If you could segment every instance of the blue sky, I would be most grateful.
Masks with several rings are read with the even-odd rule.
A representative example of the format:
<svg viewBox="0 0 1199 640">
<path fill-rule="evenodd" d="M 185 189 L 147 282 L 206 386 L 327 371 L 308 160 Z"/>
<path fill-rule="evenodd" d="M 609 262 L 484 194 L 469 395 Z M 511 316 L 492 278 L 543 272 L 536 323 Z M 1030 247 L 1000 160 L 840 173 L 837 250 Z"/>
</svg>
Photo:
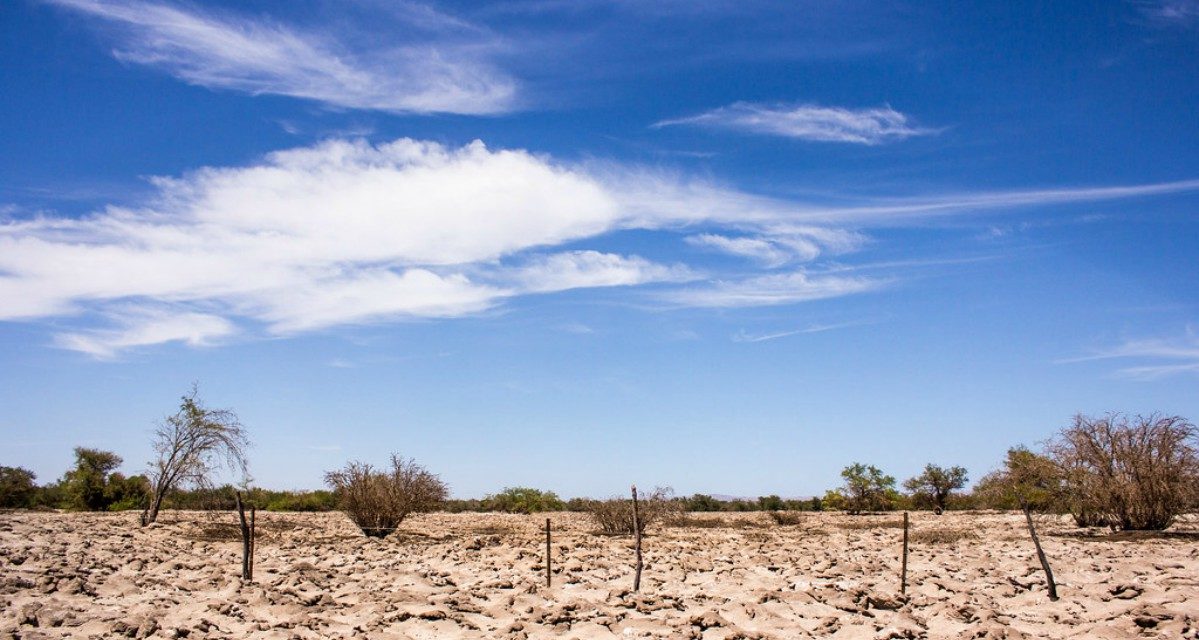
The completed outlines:
<svg viewBox="0 0 1199 640">
<path fill-rule="evenodd" d="M 392 451 L 417 458 L 466 498 L 526 484 L 573 496 L 618 494 L 631 482 L 689 493 L 808 495 L 836 485 L 841 467 L 861 460 L 904 479 L 929 462 L 966 465 L 976 479 L 996 465 L 1009 445 L 1042 441 L 1078 412 L 1199 412 L 1199 2 L 1189 0 L 1094 3 L 642 2 L 626 1 L 186 3 L 121 0 L 19 0 L 0 7 L 0 436 L 7 443 L 0 464 L 26 466 L 48 482 L 68 468 L 75 444 L 115 450 L 135 473 L 150 459 L 149 433 L 195 380 L 209 405 L 235 409 L 253 435 L 252 470 L 258 485 L 309 489 L 350 458 L 382 463 Z"/>
</svg>

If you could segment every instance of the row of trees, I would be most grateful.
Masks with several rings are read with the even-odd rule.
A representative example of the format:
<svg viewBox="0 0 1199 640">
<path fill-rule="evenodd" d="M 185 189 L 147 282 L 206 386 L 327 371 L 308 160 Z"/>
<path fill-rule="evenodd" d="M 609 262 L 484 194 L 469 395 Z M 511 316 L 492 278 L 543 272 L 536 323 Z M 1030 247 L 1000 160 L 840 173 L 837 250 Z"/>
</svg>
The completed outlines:
<svg viewBox="0 0 1199 640">
<path fill-rule="evenodd" d="M 0 506 L 12 508 L 40 506 L 81 510 L 105 510 L 141 508 L 143 525 L 155 522 L 167 498 L 186 488 L 201 490 L 209 488 L 215 471 L 223 465 L 240 474 L 244 485 L 248 483 L 246 451 L 250 445 L 246 431 L 232 410 L 207 408 L 199 398 L 197 386 L 193 385 L 191 392 L 183 397 L 179 410 L 162 421 L 156 429 L 152 445 L 156 455 L 145 475 L 126 477 L 115 471 L 124 460 L 113 452 L 81 447 L 75 449 L 76 465 L 56 483 L 40 487 L 34 484 L 36 477 L 31 471 L 18 467 L 0 467 Z"/>
<path fill-rule="evenodd" d="M 1038 452 L 1019 446 L 1008 451 L 1003 467 L 981 479 L 968 499 L 958 502 L 976 508 L 1040 510 L 1072 514 L 1078 526 L 1106 526 L 1127 530 L 1160 530 L 1169 527 L 1180 513 L 1199 507 L 1199 430 L 1183 417 L 1156 414 L 1132 416 L 1114 413 L 1096 418 L 1079 414 Z M 828 492 L 823 500 L 825 508 L 844 509 L 852 513 L 893 509 L 904 497 L 895 490 L 895 479 L 874 466 L 857 463 L 843 469 L 844 487 Z M 953 492 L 964 488 L 967 481 L 966 469 L 959 467 L 944 468 L 929 463 L 923 473 L 904 482 L 911 501 L 940 511 L 949 507 Z"/>
<path fill-rule="evenodd" d="M 1079 415 L 1038 452 L 1020 446 L 1009 451 L 1003 468 L 982 478 L 971 494 L 961 494 L 968 480 L 966 468 L 931 464 L 903 483 L 906 494 L 896 489 L 896 479 L 872 465 L 855 463 L 842 470 L 843 485 L 820 497 L 802 501 L 786 500 L 774 495 L 751 500 L 720 500 L 699 493 L 689 498 L 655 497 L 679 511 L 844 510 L 853 514 L 899 508 L 929 508 L 939 512 L 951 507 L 1040 509 L 1072 514 L 1080 526 L 1103 525 L 1125 529 L 1162 529 L 1169 526 L 1180 512 L 1199 506 L 1199 433 L 1191 422 L 1177 416 L 1109 414 L 1098 419 Z M 211 486 L 214 471 L 223 466 L 241 474 L 247 498 L 262 507 L 292 510 L 345 509 L 364 530 L 389 532 L 409 513 L 437 508 L 522 513 L 559 510 L 594 511 L 597 501 L 582 499 L 563 500 L 553 493 L 526 487 L 511 487 L 481 500 L 449 501 L 445 483 L 412 461 L 393 456 L 390 469 L 378 469 L 356 461 L 324 478 L 332 491 L 277 492 L 249 489 L 246 453 L 249 443 L 245 429 L 232 410 L 206 408 L 194 387 L 182 400 L 179 410 L 159 423 L 152 444 L 157 455 L 145 475 L 127 477 L 116 471 L 123 461 L 115 453 L 77 446 L 74 467 L 57 482 L 38 488 L 33 472 L 17 467 L 0 467 L 0 507 L 50 507 L 84 510 L 143 509 L 142 523 L 154 522 L 164 505 L 185 508 L 224 507 L 233 493 Z"/>
</svg>

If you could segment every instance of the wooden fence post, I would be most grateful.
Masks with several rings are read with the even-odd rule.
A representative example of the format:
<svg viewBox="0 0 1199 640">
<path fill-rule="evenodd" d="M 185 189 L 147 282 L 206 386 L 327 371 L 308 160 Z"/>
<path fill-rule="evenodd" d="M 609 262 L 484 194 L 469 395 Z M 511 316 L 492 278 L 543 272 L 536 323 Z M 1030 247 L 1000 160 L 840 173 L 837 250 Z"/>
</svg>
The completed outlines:
<svg viewBox="0 0 1199 640">
<path fill-rule="evenodd" d="M 546 540 L 546 560 L 545 564 L 546 574 L 546 586 L 549 587 L 552 585 L 552 561 L 551 557 L 552 553 L 551 542 L 551 521 L 547 516 L 545 528 Z"/>
<path fill-rule="evenodd" d="M 632 491 L 633 521 L 635 540 L 636 563 L 633 589 L 634 593 L 639 591 L 643 566 L 641 525 L 640 525 L 638 501 L 637 488 L 633 484 Z"/>
<path fill-rule="evenodd" d="M 1023 509 L 1026 519 L 1027 525 L 1035 547 L 1037 555 L 1043 570 L 1046 574 L 1048 589 L 1048 594 L 1051 601 L 1058 600 L 1056 585 L 1051 568 L 1043 551 L 1031 516 L 1031 509 L 1026 505 Z"/>
<path fill-rule="evenodd" d="M 906 590 L 908 559 L 909 537 L 909 514 L 906 510 L 903 514 L 903 543 L 902 558 L 901 581 L 901 594 L 906 594 Z"/>
<path fill-rule="evenodd" d="M 243 552 L 242 565 L 242 579 L 248 581 L 252 579 L 252 562 L 253 536 L 250 524 L 247 521 L 245 511 L 240 492 L 235 492 L 235 499 L 239 517 L 242 540 L 242 548 Z"/>
</svg>

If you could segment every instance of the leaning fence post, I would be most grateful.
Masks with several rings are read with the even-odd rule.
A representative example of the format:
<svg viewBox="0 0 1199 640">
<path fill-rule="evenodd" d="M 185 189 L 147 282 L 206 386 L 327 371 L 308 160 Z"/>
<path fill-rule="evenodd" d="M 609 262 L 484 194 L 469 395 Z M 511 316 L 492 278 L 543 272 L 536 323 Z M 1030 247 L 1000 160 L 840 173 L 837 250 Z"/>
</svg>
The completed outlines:
<svg viewBox="0 0 1199 640">
<path fill-rule="evenodd" d="M 242 565 L 242 578 L 247 581 L 252 579 L 252 537 L 251 528 L 246 519 L 245 511 L 240 492 L 235 492 L 235 499 L 239 517 L 242 540 L 242 548 L 243 552 Z"/>
<path fill-rule="evenodd" d="M 546 577 L 546 586 L 548 587 L 552 586 L 552 570 L 551 547 L 551 523 L 550 518 L 546 517 L 545 531 L 546 537 L 546 559 L 545 563 Z"/>
<path fill-rule="evenodd" d="M 252 504 L 250 518 L 250 546 L 248 579 L 253 581 L 254 562 L 254 558 L 256 550 L 256 505 Z"/>
<path fill-rule="evenodd" d="M 901 594 L 906 594 L 906 583 L 908 562 L 909 534 L 909 514 L 906 510 L 903 514 L 903 541 L 902 558 L 901 581 Z"/>
<path fill-rule="evenodd" d="M 642 547 L 642 535 L 639 514 L 637 488 L 633 484 L 632 489 L 633 523 L 635 540 L 636 563 L 633 589 L 634 593 L 639 591 L 643 566 Z"/>
<path fill-rule="evenodd" d="M 1056 585 L 1050 566 L 1043 551 L 1031 517 L 1031 509 L 1026 505 L 1023 509 L 1025 515 L 1028 528 L 1034 544 L 1039 561 L 1046 576 L 1048 588 L 1048 594 L 1051 601 L 1058 600 Z"/>
</svg>

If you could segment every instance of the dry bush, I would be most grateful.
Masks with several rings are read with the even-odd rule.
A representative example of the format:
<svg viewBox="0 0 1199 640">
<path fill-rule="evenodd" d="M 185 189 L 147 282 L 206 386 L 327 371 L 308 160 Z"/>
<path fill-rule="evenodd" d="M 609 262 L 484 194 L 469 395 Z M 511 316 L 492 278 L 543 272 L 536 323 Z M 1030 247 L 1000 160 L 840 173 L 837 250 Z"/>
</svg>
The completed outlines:
<svg viewBox="0 0 1199 640">
<path fill-rule="evenodd" d="M 1064 429 L 1049 447 L 1050 454 L 1063 471 L 1069 506 L 1080 526 L 1108 525 L 1126 530 L 1161 530 L 1170 526 L 1178 514 L 1192 504 L 1199 489 L 1199 432 L 1193 424 L 1178 416 L 1164 417 L 1156 414 L 1129 418 L 1121 414 L 1110 414 L 1098 419 L 1077 415 L 1072 426 Z"/>
<path fill-rule="evenodd" d="M 448 488 L 438 477 L 416 463 L 393 454 L 391 458 L 392 467 L 391 471 L 376 471 L 367 463 L 351 461 L 341 470 L 326 473 L 326 483 L 334 488 L 340 507 L 367 536 L 382 538 L 393 532 L 409 514 L 435 510 L 448 496 Z"/>
<path fill-rule="evenodd" d="M 979 538 L 978 534 L 973 531 L 960 529 L 945 529 L 932 529 L 916 531 L 912 532 L 910 538 L 913 544 L 953 544 L 963 540 L 974 540 Z"/>
<path fill-rule="evenodd" d="M 770 511 L 769 515 L 776 525 L 783 526 L 791 526 L 803 524 L 806 518 L 802 513 L 785 511 Z"/>
<path fill-rule="evenodd" d="M 599 528 L 599 532 L 606 535 L 627 535 L 635 533 L 632 501 L 629 499 L 613 498 L 606 500 L 590 500 L 585 503 L 584 509 Z M 672 499 L 673 491 L 668 488 L 656 488 L 653 492 L 640 498 L 638 502 L 638 517 L 641 533 L 655 523 L 677 519 L 682 512 L 680 503 Z"/>
</svg>

